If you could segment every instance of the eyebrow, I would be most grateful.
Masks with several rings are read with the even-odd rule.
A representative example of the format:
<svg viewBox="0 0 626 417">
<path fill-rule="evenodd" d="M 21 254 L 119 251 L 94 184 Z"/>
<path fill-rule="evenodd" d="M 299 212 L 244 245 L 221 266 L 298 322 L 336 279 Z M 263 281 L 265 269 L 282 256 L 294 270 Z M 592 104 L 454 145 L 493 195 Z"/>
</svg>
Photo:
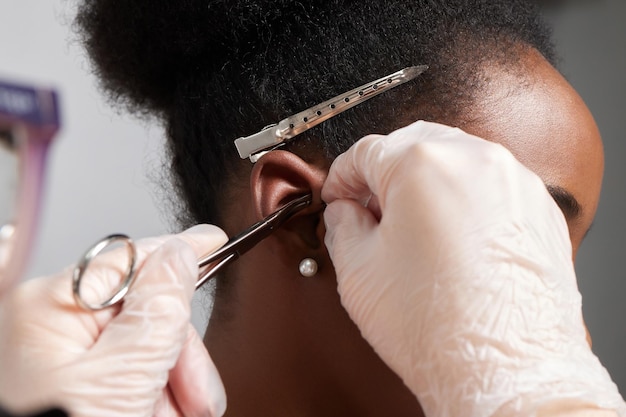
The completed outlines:
<svg viewBox="0 0 626 417">
<path fill-rule="evenodd" d="M 579 218 L 582 214 L 583 208 L 573 195 L 562 187 L 550 185 L 546 185 L 548 191 L 568 220 L 574 220 Z"/>
</svg>

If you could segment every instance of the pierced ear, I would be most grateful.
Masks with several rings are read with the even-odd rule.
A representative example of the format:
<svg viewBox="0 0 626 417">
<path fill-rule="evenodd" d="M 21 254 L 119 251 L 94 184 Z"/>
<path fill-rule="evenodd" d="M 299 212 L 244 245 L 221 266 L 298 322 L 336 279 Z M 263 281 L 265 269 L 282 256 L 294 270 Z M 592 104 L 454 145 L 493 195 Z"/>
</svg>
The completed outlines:
<svg viewBox="0 0 626 417">
<path fill-rule="evenodd" d="M 284 225 L 283 229 L 297 232 L 298 236 L 309 246 L 320 246 L 319 225 L 321 217 L 321 189 L 327 175 L 327 170 L 322 167 L 308 163 L 293 153 L 281 150 L 274 150 L 266 154 L 257 161 L 252 170 L 250 178 L 250 187 L 256 216 L 258 221 L 276 211 L 295 198 L 308 193 L 312 193 L 313 201 L 310 207 L 297 214 Z"/>
</svg>

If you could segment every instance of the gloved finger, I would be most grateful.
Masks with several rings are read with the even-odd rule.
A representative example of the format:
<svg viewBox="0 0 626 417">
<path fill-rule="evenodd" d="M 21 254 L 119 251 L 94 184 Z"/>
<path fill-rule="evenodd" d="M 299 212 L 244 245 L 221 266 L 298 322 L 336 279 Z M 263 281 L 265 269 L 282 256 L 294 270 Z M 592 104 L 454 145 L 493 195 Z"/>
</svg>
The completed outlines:
<svg viewBox="0 0 626 417">
<path fill-rule="evenodd" d="M 125 248 L 119 248 L 98 256 L 88 268 L 81 287 L 81 293 L 87 301 L 97 304 L 111 296 L 113 291 L 126 276 L 128 269 L 128 256 Z M 227 236 L 222 230 L 213 225 L 201 224 L 188 229 L 175 236 L 190 246 L 195 254 L 196 259 L 215 250 L 228 240 Z M 136 243 L 137 250 L 136 271 L 140 271 L 146 258 L 167 240 L 174 238 L 174 235 L 164 235 L 164 236 L 142 239 Z M 95 313 L 89 312 L 83 312 L 92 315 L 98 325 L 93 329 L 92 337 L 97 337 L 112 317 L 118 314 L 118 307 L 104 309 Z M 68 303 L 74 305 L 74 300 L 70 298 L 68 293 Z M 133 292 L 136 286 L 134 282 L 129 292 Z"/>
<path fill-rule="evenodd" d="M 359 249 L 363 242 L 371 235 L 378 224 L 378 221 L 370 211 L 356 202 L 351 200 L 337 200 L 328 204 L 324 213 L 324 218 L 326 229 L 325 242 L 334 265 L 337 270 L 339 278 L 343 263 L 365 258 L 364 256 L 354 256 L 359 254 Z"/>
<path fill-rule="evenodd" d="M 80 285 L 80 294 L 82 299 L 89 304 L 96 305 L 109 298 L 128 274 L 132 248 L 128 242 L 118 241 L 94 257 L 83 272 Z M 164 235 L 164 236 L 141 239 L 134 244 L 135 252 L 135 271 L 139 270 L 148 256 L 173 235 Z M 104 315 L 104 323 L 108 322 L 108 319 L 116 314 L 115 309 L 106 309 L 108 315 Z"/>
<path fill-rule="evenodd" d="M 60 405 L 78 415 L 94 415 L 94 407 L 104 409 L 109 417 L 124 409 L 132 410 L 130 415 L 144 415 L 143 411 L 153 409 L 154 402 L 167 381 L 168 373 L 175 364 L 186 336 L 189 314 L 189 302 L 197 276 L 197 257 L 213 250 L 226 241 L 226 235 L 216 227 L 199 226 L 179 235 L 145 239 L 137 242 L 138 272 L 137 279 L 122 306 L 95 312 L 80 309 L 73 300 L 70 283 L 71 267 L 53 276 L 31 280 L 13 290 L 10 298 L 1 305 L 3 334 L 11 334 L 0 345 L 0 352 L 7 361 L 0 361 L 3 374 L 13 376 L 2 380 L 3 402 L 10 396 L 15 407 L 54 404 Z M 114 266 L 102 265 L 103 275 L 97 275 L 97 279 L 107 280 L 106 271 L 119 274 L 126 262 L 120 248 L 116 257 L 115 250 L 102 256 Z M 20 357 L 29 357 L 27 362 L 14 359 Z M 45 374 L 47 378 L 32 378 L 38 374 Z M 132 398 L 132 404 L 126 403 L 125 398 Z M 162 245 L 168 239 L 174 243 Z"/>
<path fill-rule="evenodd" d="M 206 254 L 214 251 L 222 245 L 228 240 L 228 236 L 217 226 L 206 224 L 198 224 L 175 236 L 190 245 L 195 254 L 195 257 L 198 258 Z"/>
<path fill-rule="evenodd" d="M 187 328 L 190 316 L 190 302 L 198 272 L 196 255 L 189 245 L 177 238 L 169 240 L 150 255 L 139 272 L 133 290 L 128 293 L 120 313 L 110 321 L 93 346 L 87 348 L 81 362 L 85 364 L 85 369 L 79 366 L 75 371 L 98 376 L 97 380 L 87 382 L 82 374 L 83 385 L 73 387 L 77 392 L 66 392 L 65 397 L 73 404 L 67 409 L 78 410 L 86 416 L 93 410 L 84 408 L 96 405 L 106 408 L 111 399 L 115 397 L 117 408 L 126 410 L 127 415 L 142 415 L 147 409 L 151 410 L 167 383 L 169 371 L 174 367 L 187 335 Z M 79 403 L 88 387 L 95 387 L 89 390 L 88 402 L 84 404 Z M 133 370 L 129 376 L 129 366 Z"/>
<path fill-rule="evenodd" d="M 185 416 L 181 411 L 176 402 L 168 384 L 162 391 L 162 393 L 155 405 L 153 417 L 181 417 Z"/>
<path fill-rule="evenodd" d="M 112 288 L 116 287 L 126 274 L 128 267 L 129 256 L 127 247 L 120 247 L 113 250 L 99 254 L 93 259 L 86 270 L 81 293 L 91 291 L 96 293 L 95 297 L 100 297 L 104 299 L 110 295 Z M 203 224 L 192 227 L 176 236 L 190 245 L 198 257 L 213 250 L 228 239 L 222 230 L 215 226 Z M 163 235 L 163 236 L 141 239 L 136 244 L 136 270 L 140 269 L 147 256 L 165 242 L 175 235 Z"/>
<path fill-rule="evenodd" d="M 372 212 L 355 201 L 346 199 L 347 200 L 336 200 L 326 206 L 324 218 L 326 228 L 325 243 L 336 272 L 337 288 L 342 303 L 352 319 L 369 315 L 372 308 L 371 300 L 376 298 L 378 294 L 372 294 L 367 288 L 376 288 L 364 282 L 368 279 L 367 274 L 355 273 L 350 272 L 368 270 L 368 266 L 376 256 L 377 244 L 380 240 L 380 230 L 378 220 Z"/>
<path fill-rule="evenodd" d="M 60 367 L 75 359 L 76 352 L 82 352 L 91 347 L 111 320 L 119 313 L 119 305 L 95 312 L 84 310 L 77 306 L 73 298 L 70 284 L 72 269 L 68 268 L 55 275 L 29 280 L 13 290 L 12 296 L 7 298 L 3 310 L 8 323 L 12 323 L 16 326 L 20 323 L 26 322 L 37 327 L 37 331 L 31 331 L 27 354 L 31 357 L 46 357 L 46 347 L 52 344 L 64 347 L 63 351 L 59 351 L 52 362 L 44 364 L 52 368 Z M 96 263 L 88 268 L 83 290 L 89 291 L 90 286 L 102 286 L 101 293 L 110 296 L 111 288 L 115 287 L 125 272 L 127 260 L 125 247 L 102 254 L 103 263 Z M 199 257 L 214 250 L 227 240 L 227 236 L 218 227 L 206 225 L 197 225 L 176 236 L 191 246 L 195 256 Z M 137 263 L 139 272 L 147 257 L 166 241 L 173 238 L 172 234 L 158 237 L 142 239 L 137 242 Z M 63 314 L 56 314 L 56 326 L 50 326 L 49 320 L 41 320 L 41 311 L 58 312 Z M 136 284 L 130 290 L 131 295 L 136 289 Z"/>
<path fill-rule="evenodd" d="M 169 387 L 176 403 L 185 416 L 204 416 L 221 417 L 226 409 L 226 393 L 217 369 L 211 359 L 202 341 L 193 326 L 188 325 L 187 338 L 176 364 L 169 376 Z"/>
<path fill-rule="evenodd" d="M 322 189 L 322 200 L 329 203 L 337 199 L 349 198 L 356 201 L 365 206 L 373 194 L 377 194 L 379 181 L 371 171 L 380 165 L 375 162 L 384 151 L 383 135 L 368 135 L 357 142 L 346 152 L 340 155 L 333 161 L 327 178 Z"/>
<path fill-rule="evenodd" d="M 161 333 L 161 337 L 167 339 L 176 334 L 181 334 L 181 347 L 186 335 L 186 327 L 190 310 L 190 301 L 193 293 L 195 280 L 198 272 L 195 255 L 191 247 L 180 239 L 175 238 L 169 240 L 150 255 L 139 272 L 132 290 L 127 295 L 123 303 L 123 307 L 118 315 L 109 323 L 97 342 L 96 347 L 101 344 L 106 346 L 111 345 L 123 349 L 129 347 L 121 345 L 126 342 L 136 347 L 135 343 L 140 339 L 141 331 Z M 135 331 L 130 331 L 127 327 L 131 324 L 137 325 Z M 146 343 L 154 343 L 158 340 L 146 341 Z M 172 333 L 169 337 L 168 332 Z"/>
<path fill-rule="evenodd" d="M 395 131 L 386 136 L 376 135 L 370 135 L 361 139 L 351 147 L 348 151 L 336 158 L 330 168 L 328 176 L 322 189 L 322 198 L 327 204 L 337 199 L 352 199 L 360 202 L 369 201 L 370 195 L 378 196 L 382 198 L 390 180 L 394 177 L 394 172 L 396 165 L 407 162 L 407 154 L 411 152 L 419 142 L 429 138 L 434 138 L 438 140 L 454 140 L 458 135 L 459 129 L 431 122 L 419 121 Z M 383 198 L 380 203 L 383 210 L 385 202 Z M 416 159 L 412 157 L 408 158 L 412 163 Z"/>
</svg>

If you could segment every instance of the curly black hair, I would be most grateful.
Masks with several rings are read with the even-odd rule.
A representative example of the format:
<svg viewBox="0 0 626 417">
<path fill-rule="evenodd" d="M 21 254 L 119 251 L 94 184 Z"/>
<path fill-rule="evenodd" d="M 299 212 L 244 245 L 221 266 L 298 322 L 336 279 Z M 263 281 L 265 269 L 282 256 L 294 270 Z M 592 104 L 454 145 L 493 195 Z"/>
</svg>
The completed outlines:
<svg viewBox="0 0 626 417">
<path fill-rule="evenodd" d="M 550 34 L 535 3 L 523 0 L 331 0 L 323 1 L 261 0 L 86 0 L 81 6 L 75 22 L 102 86 L 114 101 L 137 113 L 157 115 L 166 126 L 173 176 L 186 209 L 181 219 L 184 225 L 199 222 L 221 224 L 226 193 L 235 182 L 247 178 L 250 162 L 241 163 L 232 142 L 236 138 L 254 133 L 265 126 L 364 83 L 412 65 L 426 64 L 430 67 L 418 80 L 394 89 L 325 122 L 293 142 L 303 155 L 333 158 L 367 133 L 387 133 L 420 118 L 455 125 L 471 117 L 472 98 L 488 80 L 482 70 L 487 65 L 508 65 L 514 69 L 522 48 L 532 47 L 554 62 Z"/>
</svg>

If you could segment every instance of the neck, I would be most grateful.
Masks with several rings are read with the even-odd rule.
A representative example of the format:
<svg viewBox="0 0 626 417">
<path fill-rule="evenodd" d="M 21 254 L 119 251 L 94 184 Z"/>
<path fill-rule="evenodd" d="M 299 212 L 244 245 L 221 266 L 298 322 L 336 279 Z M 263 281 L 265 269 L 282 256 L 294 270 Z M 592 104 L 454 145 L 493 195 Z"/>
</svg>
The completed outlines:
<svg viewBox="0 0 626 417">
<path fill-rule="evenodd" d="M 205 343 L 219 371 L 225 386 L 228 399 L 227 417 L 238 417 L 262 415 L 300 417 L 319 416 L 372 416 L 389 415 L 417 417 L 422 415 L 420 407 L 413 395 L 400 380 L 378 357 L 362 338 L 340 303 L 334 276 L 319 275 L 311 278 L 299 277 L 296 264 L 293 271 L 287 267 L 281 274 L 273 267 L 271 273 L 260 272 L 258 267 L 252 273 L 243 262 L 232 267 L 230 279 L 235 279 L 228 295 L 215 301 L 214 310 L 205 335 Z M 262 259 L 268 259 L 262 250 L 255 249 L 246 255 L 249 265 L 263 265 Z"/>
</svg>

